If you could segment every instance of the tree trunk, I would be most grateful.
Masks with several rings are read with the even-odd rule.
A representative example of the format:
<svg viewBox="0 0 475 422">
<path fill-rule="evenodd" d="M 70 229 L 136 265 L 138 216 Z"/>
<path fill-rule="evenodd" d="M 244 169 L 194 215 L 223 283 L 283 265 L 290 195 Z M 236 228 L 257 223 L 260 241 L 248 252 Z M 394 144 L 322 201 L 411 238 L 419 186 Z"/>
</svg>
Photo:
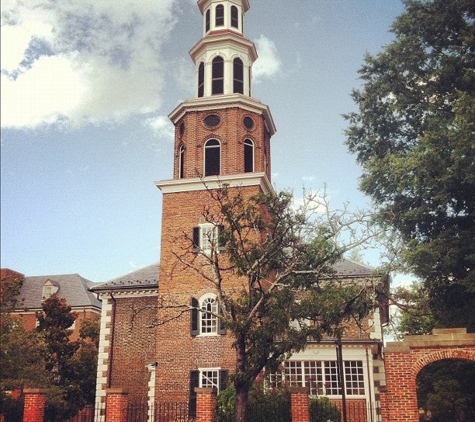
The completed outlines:
<svg viewBox="0 0 475 422">
<path fill-rule="evenodd" d="M 234 422 L 248 422 L 248 389 L 244 388 L 236 389 L 235 406 L 235 417 Z"/>
<path fill-rule="evenodd" d="M 235 417 L 234 422 L 248 422 L 248 396 L 250 387 L 249 382 L 249 377 L 247 373 L 247 363 L 246 348 L 245 335 L 241 333 L 236 337 L 236 371 L 234 385 L 236 393 L 235 398 Z"/>
</svg>

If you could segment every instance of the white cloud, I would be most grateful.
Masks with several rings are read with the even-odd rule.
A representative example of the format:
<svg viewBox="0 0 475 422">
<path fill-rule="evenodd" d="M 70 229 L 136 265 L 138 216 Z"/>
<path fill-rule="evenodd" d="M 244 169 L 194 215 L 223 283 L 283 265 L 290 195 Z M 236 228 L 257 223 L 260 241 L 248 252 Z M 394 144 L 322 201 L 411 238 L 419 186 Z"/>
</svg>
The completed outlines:
<svg viewBox="0 0 475 422">
<path fill-rule="evenodd" d="M 34 127 L 61 122 L 77 125 L 87 122 L 116 121 L 135 114 L 156 112 L 160 106 L 167 65 L 161 54 L 161 48 L 171 32 L 176 22 L 174 7 L 179 0 L 141 1 L 125 0 L 78 0 L 54 2 L 47 0 L 2 0 L 2 81 L 2 127 Z"/>
<path fill-rule="evenodd" d="M 152 118 L 147 118 L 146 123 L 153 131 L 158 137 L 167 139 L 172 140 L 174 139 L 174 126 L 170 121 L 167 116 L 162 115 Z"/>
<path fill-rule="evenodd" d="M 254 83 L 258 83 L 261 78 L 270 77 L 277 75 L 281 68 L 281 62 L 279 58 L 275 44 L 269 39 L 262 34 L 255 42 L 259 57 L 253 65 L 253 79 Z"/>
</svg>

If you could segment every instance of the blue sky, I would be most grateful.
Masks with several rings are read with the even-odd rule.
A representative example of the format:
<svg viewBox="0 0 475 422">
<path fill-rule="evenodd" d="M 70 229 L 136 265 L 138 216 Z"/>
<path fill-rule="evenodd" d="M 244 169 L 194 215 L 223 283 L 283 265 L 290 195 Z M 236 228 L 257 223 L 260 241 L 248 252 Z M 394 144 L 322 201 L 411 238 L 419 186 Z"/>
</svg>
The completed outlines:
<svg viewBox="0 0 475 422">
<path fill-rule="evenodd" d="M 1 265 L 29 275 L 77 273 L 93 281 L 105 281 L 158 261 L 161 217 L 161 194 L 153 181 L 172 178 L 173 129 L 166 116 L 182 101 L 194 96 L 194 66 L 187 52 L 202 36 L 201 16 L 194 0 L 76 0 L 53 2 L 49 0 L 2 0 L 1 181 Z M 357 189 L 361 170 L 344 145 L 346 123 L 341 115 L 355 109 L 350 96 L 351 90 L 360 86 L 357 73 L 366 52 L 374 54 L 391 41 L 390 25 L 404 9 L 401 0 L 250 0 L 251 8 L 245 18 L 245 36 L 256 43 L 259 58 L 254 67 L 253 96 L 269 106 L 277 127 L 277 133 L 272 139 L 272 181 L 276 189 L 293 189 L 297 197 L 303 189 L 319 190 L 326 186 L 331 205 L 337 208 L 348 202 L 352 208 L 370 206 L 370 201 Z M 370 253 L 366 258 L 370 264 L 377 265 L 377 255 Z"/>
</svg>

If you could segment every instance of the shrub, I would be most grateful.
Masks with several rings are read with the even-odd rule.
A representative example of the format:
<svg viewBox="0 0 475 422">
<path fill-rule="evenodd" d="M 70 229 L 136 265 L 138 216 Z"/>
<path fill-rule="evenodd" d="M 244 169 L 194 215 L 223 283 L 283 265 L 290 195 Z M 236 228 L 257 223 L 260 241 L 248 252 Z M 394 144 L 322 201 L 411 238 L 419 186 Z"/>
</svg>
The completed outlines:
<svg viewBox="0 0 475 422">
<path fill-rule="evenodd" d="M 334 404 L 326 397 L 322 397 L 310 400 L 310 422 L 341 422 L 341 416 L 339 408 Z"/>
</svg>

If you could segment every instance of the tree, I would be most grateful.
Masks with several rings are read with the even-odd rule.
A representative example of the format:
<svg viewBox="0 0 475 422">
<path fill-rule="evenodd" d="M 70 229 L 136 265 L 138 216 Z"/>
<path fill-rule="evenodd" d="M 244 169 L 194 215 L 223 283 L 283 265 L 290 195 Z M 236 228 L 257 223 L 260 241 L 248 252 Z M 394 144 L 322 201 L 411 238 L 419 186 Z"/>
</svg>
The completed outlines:
<svg viewBox="0 0 475 422">
<path fill-rule="evenodd" d="M 392 318 L 391 325 L 388 330 L 390 334 L 394 335 L 396 339 L 401 340 L 407 335 L 420 335 L 431 334 L 435 324 L 434 318 L 429 305 L 429 297 L 426 289 L 419 283 L 414 283 L 407 287 L 399 286 L 390 293 L 390 304 L 396 308 L 396 313 Z"/>
<path fill-rule="evenodd" d="M 193 308 L 197 311 L 211 313 L 233 335 L 236 354 L 235 371 L 231 378 L 235 389 L 235 422 L 247 422 L 249 392 L 256 378 L 264 368 L 274 369 L 293 352 L 301 350 L 309 339 L 320 340 L 323 335 L 340 337 L 349 320 L 359 322 L 372 309 L 374 286 L 369 282 L 362 285 L 351 280 L 339 279 L 333 272 L 333 264 L 351 248 L 360 245 L 373 235 L 368 216 L 363 213 L 350 215 L 346 210 L 331 213 L 325 199 L 321 200 L 315 195 L 307 195 L 303 205 L 296 209 L 291 194 L 284 192 L 273 195 L 247 195 L 241 189 L 224 187 L 209 191 L 211 199 L 203 211 L 204 220 L 220 230 L 216 240 L 210 231 L 210 250 L 201 250 L 194 239 L 186 233 L 182 235 L 188 247 L 174 252 L 178 263 L 197 272 L 205 283 L 209 284 L 217 294 L 220 307 L 218 312 Z M 182 305 L 182 312 L 190 311 L 189 306 Z M 196 254 L 190 254 L 193 245 Z M 364 236 L 359 232 L 364 227 Z"/>
<path fill-rule="evenodd" d="M 363 168 L 361 190 L 372 198 L 376 206 L 379 222 L 391 229 L 402 239 L 404 246 L 402 252 L 405 263 L 409 269 L 423 280 L 429 296 L 429 305 L 439 327 L 467 326 L 470 331 L 475 331 L 475 153 L 475 6 L 472 0 L 404 0 L 406 11 L 391 26 L 396 39 L 375 56 L 367 55 L 360 71 L 364 86 L 351 94 L 359 110 L 345 116 L 349 122 L 347 133 L 347 145 Z"/>
<path fill-rule="evenodd" d="M 475 363 L 470 361 L 451 359 L 434 362 L 423 368 L 417 377 L 418 406 L 425 411 L 420 421 L 443 422 L 468 422 L 475 420 L 475 385 L 473 381 L 475 378 Z"/>
<path fill-rule="evenodd" d="M 94 402 L 97 363 L 97 348 L 99 324 L 98 318 L 89 320 L 84 320 L 80 328 L 80 340 L 72 342 L 68 339 L 72 332 L 70 328 L 78 316 L 71 309 L 66 300 L 54 294 L 42 303 L 43 311 L 37 313 L 38 325 L 37 330 L 41 337 L 45 347 L 45 368 L 50 374 L 50 381 L 46 412 L 46 419 L 51 420 L 64 419 L 73 416 L 86 404 L 90 404 Z"/>
</svg>

